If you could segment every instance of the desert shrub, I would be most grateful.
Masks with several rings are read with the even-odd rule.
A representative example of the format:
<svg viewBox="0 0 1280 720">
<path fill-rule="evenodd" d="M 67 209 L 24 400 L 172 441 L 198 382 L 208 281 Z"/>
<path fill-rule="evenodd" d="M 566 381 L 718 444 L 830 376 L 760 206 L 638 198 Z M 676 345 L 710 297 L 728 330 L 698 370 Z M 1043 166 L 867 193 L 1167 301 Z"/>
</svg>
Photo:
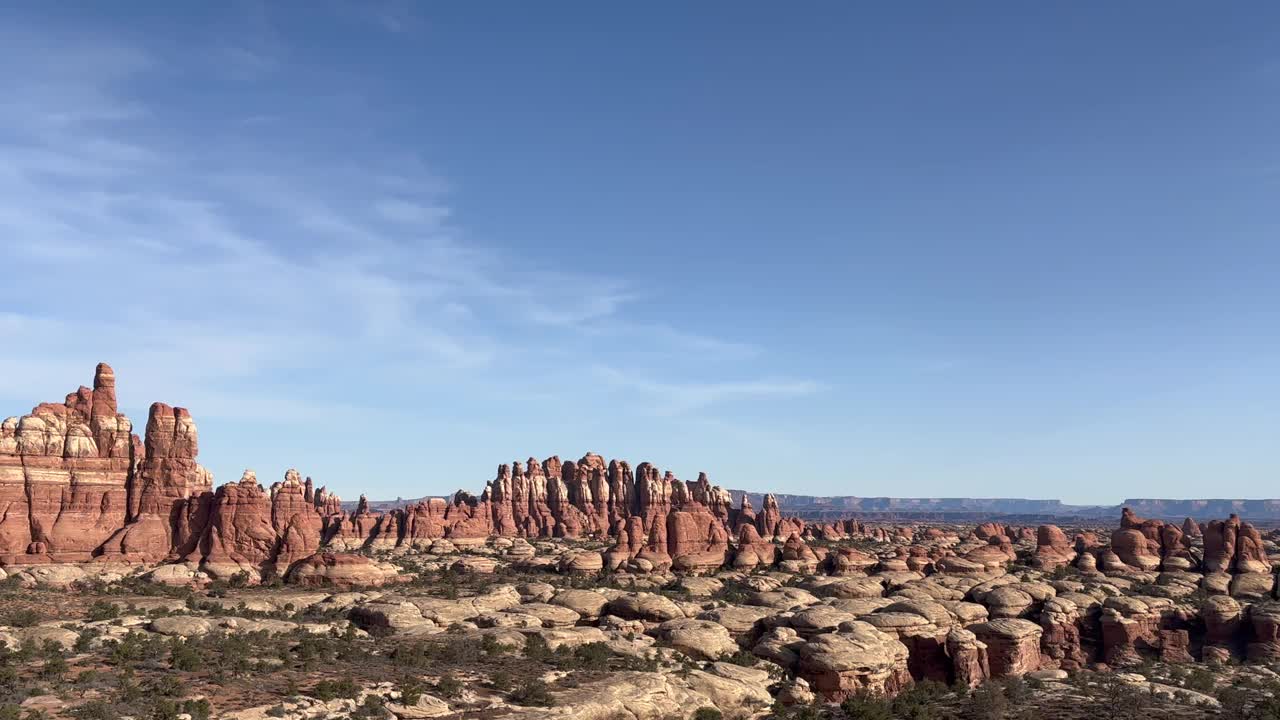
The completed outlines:
<svg viewBox="0 0 1280 720">
<path fill-rule="evenodd" d="M 388 713 L 382 698 L 374 694 L 368 694 L 359 707 L 349 716 L 354 719 L 371 719 L 375 718 L 380 719 L 386 717 Z"/>
<path fill-rule="evenodd" d="M 1004 693 L 1004 689 L 1000 684 L 993 682 L 987 682 L 973 691 L 965 705 L 964 716 L 970 720 L 1002 720 L 1006 715 L 1009 704 Z"/>
<path fill-rule="evenodd" d="M 163 697 L 176 697 L 183 694 L 183 684 L 177 677 L 171 674 L 164 674 L 154 679 L 148 683 L 146 687 L 148 694 Z"/>
<path fill-rule="evenodd" d="M 181 708 L 183 712 L 191 716 L 192 720 L 209 720 L 212 714 L 212 708 L 208 700 L 203 698 L 183 700 Z"/>
<path fill-rule="evenodd" d="M 721 711 L 713 707 L 701 707 L 695 711 L 692 717 L 692 720 L 722 720 L 723 715 Z"/>
<path fill-rule="evenodd" d="M 157 659 L 163 656 L 167 649 L 164 637 L 135 631 L 131 631 L 118 641 L 108 641 L 107 662 L 114 665 L 127 666 Z"/>
<path fill-rule="evenodd" d="M 1236 715 L 1233 717 L 1241 717 L 1250 720 L 1280 720 L 1280 697 L 1273 695 L 1261 697 L 1247 713 Z M 1226 703 L 1224 703 L 1224 710 L 1226 707 Z"/>
<path fill-rule="evenodd" d="M 411 675 L 406 675 L 401 677 L 397 683 L 397 690 L 401 696 L 401 703 L 407 706 L 413 706 L 417 704 L 421 698 L 424 689 L 422 684 L 418 679 Z"/>
<path fill-rule="evenodd" d="M 126 668 L 117 675 L 116 699 L 119 703 L 127 705 L 137 704 L 143 698 L 143 692 L 141 687 L 135 680 L 134 672 L 130 668 Z"/>
<path fill-rule="evenodd" d="M 1216 688 L 1216 680 L 1215 675 L 1212 670 L 1201 666 L 1196 666 L 1186 670 L 1184 675 L 1181 679 L 1181 686 L 1190 690 L 1202 693 L 1212 694 Z"/>
<path fill-rule="evenodd" d="M 748 599 L 748 594 L 746 590 L 734 583 L 726 583 L 724 587 L 712 595 L 712 598 L 729 604 L 741 605 L 746 603 Z"/>
<path fill-rule="evenodd" d="M 510 694 L 510 699 L 517 704 L 531 706 L 547 707 L 552 705 L 554 701 L 550 694 L 547 684 L 539 678 L 530 678 L 520 683 Z"/>
<path fill-rule="evenodd" d="M 325 701 L 341 698 L 356 698 L 361 690 L 349 677 L 335 680 L 323 680 L 318 683 L 309 694 L 314 698 Z"/>
<path fill-rule="evenodd" d="M 109 703 L 103 700 L 92 700 L 70 710 L 71 717 L 81 720 L 116 720 L 119 716 L 115 708 Z"/>
<path fill-rule="evenodd" d="M 481 639 L 481 652 L 486 655 L 491 657 L 500 655 L 505 653 L 507 648 L 497 641 L 496 637 L 492 635 L 484 635 Z"/>
<path fill-rule="evenodd" d="M 727 662 L 737 665 L 747 667 L 751 667 L 755 665 L 759 662 L 759 658 L 747 650 L 739 650 L 733 653 L 725 655 L 722 659 Z"/>
<path fill-rule="evenodd" d="M 19 628 L 32 627 L 44 620 L 42 614 L 35 610 L 30 608 L 23 608 L 8 611 L 4 615 L 4 624 Z"/>
<path fill-rule="evenodd" d="M 21 678 L 16 667 L 7 664 L 0 667 L 0 696 L 7 698 L 16 694 L 21 686 Z"/>
<path fill-rule="evenodd" d="M 464 685 L 451 673 L 447 673 L 438 679 L 435 685 L 435 692 L 445 698 L 454 698 L 461 694 Z"/>
<path fill-rule="evenodd" d="M 92 642 L 102 634 L 97 628 L 90 628 L 86 627 L 79 632 L 73 648 L 75 652 L 80 653 L 89 652 Z"/>
<path fill-rule="evenodd" d="M 529 634 L 525 639 L 524 655 L 529 659 L 543 661 L 550 659 L 552 652 L 545 638 L 538 634 Z"/>
<path fill-rule="evenodd" d="M 1222 714 L 1231 717 L 1246 717 L 1245 710 L 1249 704 L 1249 693 L 1240 688 L 1230 687 L 1217 694 L 1217 699 L 1222 705 Z"/>
<path fill-rule="evenodd" d="M 440 665 L 448 666 L 479 661 L 484 656 L 480 643 L 470 642 L 456 639 L 448 642 L 435 642 L 427 641 L 398 646 L 391 654 L 392 661 L 398 667 L 414 669 L 427 669 Z"/>
<path fill-rule="evenodd" d="M 6 658 L 21 664 L 30 662 L 35 658 L 38 653 L 38 649 L 34 641 L 30 639 L 26 639 L 20 644 L 19 648 L 15 651 L 4 650 Z"/>
<path fill-rule="evenodd" d="M 1016 706 L 1024 704 L 1030 701 L 1033 696 L 1033 691 L 1029 684 L 1020 676 L 1012 676 L 1004 679 L 1001 683 L 1003 687 L 1004 694 L 1009 703 Z"/>
<path fill-rule="evenodd" d="M 60 653 L 52 655 L 47 655 L 39 671 L 39 678 L 46 680 L 56 680 L 62 678 L 68 671 L 68 663 L 62 655 Z"/>
<path fill-rule="evenodd" d="M 892 706 L 890 701 L 882 697 L 864 692 L 860 692 L 845 699 L 841 704 L 841 710 L 852 720 L 893 720 Z"/>
<path fill-rule="evenodd" d="M 628 655 L 619 656 L 619 669 L 625 671 L 648 672 L 657 672 L 659 668 L 659 662 L 655 654 L 650 654 L 643 657 Z"/>
<path fill-rule="evenodd" d="M 614 654 L 607 644 L 602 642 L 593 642 L 584 644 L 574 648 L 566 664 L 580 670 L 597 671 L 608 670 L 610 661 Z"/>
<path fill-rule="evenodd" d="M 891 705 L 892 714 L 896 717 L 906 720 L 931 720 L 937 716 L 936 707 L 939 700 L 950 693 L 948 688 L 939 682 L 926 680 L 915 684 L 902 692 L 893 699 Z"/>
<path fill-rule="evenodd" d="M 769 716 L 773 720 L 822 720 L 830 716 L 825 714 L 815 706 L 809 705 L 784 706 L 779 702 L 775 702 Z"/>
<path fill-rule="evenodd" d="M 87 615 L 87 619 L 94 622 L 114 619 L 119 617 L 120 612 L 116 604 L 98 599 L 88 608 Z"/>
<path fill-rule="evenodd" d="M 1074 576 L 1079 575 L 1079 570 L 1073 566 L 1069 565 L 1060 565 L 1055 568 L 1050 575 L 1050 578 L 1054 580 L 1063 580 Z"/>
<path fill-rule="evenodd" d="M 200 668 L 202 664 L 201 654 L 194 644 L 182 638 L 172 638 L 169 649 L 171 669 L 182 671 L 194 671 Z"/>
<path fill-rule="evenodd" d="M 512 687 L 513 679 L 508 671 L 500 669 L 490 674 L 489 679 L 490 686 L 499 691 L 505 691 Z"/>
<path fill-rule="evenodd" d="M 194 720 L 208 720 L 212 709 L 206 700 L 176 700 L 169 698 L 155 698 L 150 703 L 147 717 L 151 720 L 177 720 L 184 715 L 190 716 Z"/>
</svg>

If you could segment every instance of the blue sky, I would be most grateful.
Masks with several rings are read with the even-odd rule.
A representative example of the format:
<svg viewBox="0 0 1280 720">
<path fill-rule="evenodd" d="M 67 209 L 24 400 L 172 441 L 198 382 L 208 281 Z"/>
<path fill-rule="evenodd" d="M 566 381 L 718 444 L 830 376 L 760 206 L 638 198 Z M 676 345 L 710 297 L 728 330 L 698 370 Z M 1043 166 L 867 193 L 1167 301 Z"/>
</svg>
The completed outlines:
<svg viewBox="0 0 1280 720">
<path fill-rule="evenodd" d="M 201 431 L 202 461 L 225 483 L 249 466 L 269 481 L 293 466 L 346 496 L 405 497 L 479 487 L 503 460 L 594 451 L 741 488 L 818 494 L 1060 497 L 1075 502 L 1115 502 L 1124 497 L 1272 497 L 1280 463 L 1280 37 L 1280 9 L 1269 3 L 1001 3 L 864 5 L 851 3 L 355 3 L 29 4 L 0 7 L 0 407 L 14 415 L 88 381 L 99 359 L 116 366 L 124 408 L 141 424 L 153 399 L 191 407 Z"/>
</svg>

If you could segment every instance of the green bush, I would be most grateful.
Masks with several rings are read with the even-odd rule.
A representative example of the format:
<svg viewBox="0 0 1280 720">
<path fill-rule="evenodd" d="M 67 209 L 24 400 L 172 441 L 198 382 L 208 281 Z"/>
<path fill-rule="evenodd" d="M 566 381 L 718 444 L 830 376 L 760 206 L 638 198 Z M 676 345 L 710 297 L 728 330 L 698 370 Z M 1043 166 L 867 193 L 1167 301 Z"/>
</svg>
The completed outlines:
<svg viewBox="0 0 1280 720">
<path fill-rule="evenodd" d="M 68 671 L 68 664 L 61 654 L 48 656 L 41 667 L 39 673 L 40 678 L 46 680 L 56 680 L 62 678 Z"/>
<path fill-rule="evenodd" d="M 34 609 L 26 608 L 21 609 L 12 610 L 4 614 L 4 624 L 19 628 L 32 627 L 40 623 L 43 619 L 43 615 Z"/>
<path fill-rule="evenodd" d="M 605 642 L 593 642 L 584 644 L 575 648 L 573 652 L 574 664 L 580 669 L 586 670 L 603 671 L 608 669 L 609 661 L 613 656 L 613 652 Z"/>
<path fill-rule="evenodd" d="M 1099 674 L 1098 679 L 1098 686 L 1103 699 L 1109 710 L 1112 718 L 1127 720 L 1136 720 L 1146 717 L 1148 709 L 1152 703 L 1152 697 L 1150 693 L 1139 689 L 1109 674 Z"/>
<path fill-rule="evenodd" d="M 737 665 L 747 667 L 755 666 L 759 662 L 759 658 L 749 651 L 745 650 L 739 650 L 731 654 L 726 655 L 722 659 L 727 662 Z"/>
<path fill-rule="evenodd" d="M 845 699 L 841 704 L 841 710 L 852 720 L 893 720 L 892 706 L 891 701 L 879 696 L 864 692 L 861 692 Z"/>
<path fill-rule="evenodd" d="M 461 694 L 463 687 L 461 682 L 456 677 L 449 673 L 447 673 L 438 679 L 435 685 L 436 693 L 446 698 L 454 698 Z"/>
<path fill-rule="evenodd" d="M 500 655 L 505 653 L 507 648 L 500 644 L 495 636 L 491 635 L 484 635 L 481 639 L 481 652 L 487 656 L 491 657 Z"/>
<path fill-rule="evenodd" d="M 693 712 L 692 720 L 722 720 L 723 715 L 720 710 L 712 707 L 702 707 Z"/>
<path fill-rule="evenodd" d="M 84 653 L 89 651 L 92 643 L 102 633 L 96 628 L 88 628 L 86 627 L 79 632 L 73 648 L 76 653 Z"/>
<path fill-rule="evenodd" d="M 1022 676 L 1012 676 L 1003 680 L 1002 683 L 1006 699 L 1013 705 L 1020 705 L 1030 701 L 1033 695 L 1032 689 Z"/>
<path fill-rule="evenodd" d="M 349 716 L 354 719 L 379 719 L 387 717 L 388 713 L 385 708 L 385 704 L 382 698 L 373 694 L 369 694 L 365 698 L 361 705 Z"/>
<path fill-rule="evenodd" d="M 200 668 L 202 664 L 202 658 L 197 648 L 192 643 L 180 638 L 174 638 L 170 645 L 170 665 L 172 669 L 180 671 L 194 671 Z"/>
<path fill-rule="evenodd" d="M 423 693 L 423 687 L 420 681 L 416 678 L 410 675 L 406 675 L 401 677 L 397 683 L 397 689 L 401 696 L 400 702 L 404 705 L 409 706 L 415 706 L 419 701 Z"/>
<path fill-rule="evenodd" d="M 896 696 L 891 703 L 891 711 L 894 716 L 906 720 L 932 720 L 938 716 L 936 708 L 939 700 L 950 693 L 949 689 L 939 682 L 926 680 L 913 685 Z"/>
<path fill-rule="evenodd" d="M 360 689 L 353 681 L 347 678 L 335 680 L 324 680 L 319 682 L 309 694 L 314 698 L 325 701 L 341 698 L 353 699 L 359 695 Z"/>
<path fill-rule="evenodd" d="M 117 720 L 119 714 L 111 704 L 102 700 L 92 700 L 69 711 L 71 715 L 79 720 Z"/>
<path fill-rule="evenodd" d="M 531 634 L 526 636 L 525 641 L 524 654 L 528 659 L 543 661 L 548 660 L 551 656 L 551 651 L 545 638 L 538 634 Z"/>
<path fill-rule="evenodd" d="M 109 620 L 117 618 L 120 614 L 119 609 L 116 604 L 99 599 L 94 601 L 87 611 L 87 619 L 93 622 Z"/>
<path fill-rule="evenodd" d="M 500 669 L 490 674 L 489 682 L 492 687 L 499 691 L 504 691 L 510 688 L 513 683 L 513 679 L 508 671 Z"/>
<path fill-rule="evenodd" d="M 209 720 L 212 713 L 212 708 L 208 700 L 201 698 L 182 701 L 180 708 L 182 712 L 191 716 L 193 720 Z"/>
<path fill-rule="evenodd" d="M 482 648 L 479 643 L 456 639 L 448 642 L 425 641 L 397 647 L 392 653 L 391 657 L 394 664 L 399 668 L 426 670 L 441 666 L 456 666 L 461 664 L 478 662 L 484 657 Z"/>
<path fill-rule="evenodd" d="M 539 678 L 532 678 L 524 681 L 511 692 L 510 699 L 517 704 L 529 706 L 537 706 L 545 707 L 553 705 L 553 699 L 550 694 L 547 684 Z"/>
<path fill-rule="evenodd" d="M 987 682 L 973 691 L 969 698 L 965 708 L 965 717 L 971 720 L 1002 720 L 1007 713 L 1008 703 L 1004 693 L 1004 688 L 996 682 Z"/>
<path fill-rule="evenodd" d="M 171 674 L 166 674 L 158 677 L 151 681 L 147 686 L 147 690 L 149 694 L 162 697 L 176 697 L 183 694 L 183 684 L 178 678 Z"/>
</svg>

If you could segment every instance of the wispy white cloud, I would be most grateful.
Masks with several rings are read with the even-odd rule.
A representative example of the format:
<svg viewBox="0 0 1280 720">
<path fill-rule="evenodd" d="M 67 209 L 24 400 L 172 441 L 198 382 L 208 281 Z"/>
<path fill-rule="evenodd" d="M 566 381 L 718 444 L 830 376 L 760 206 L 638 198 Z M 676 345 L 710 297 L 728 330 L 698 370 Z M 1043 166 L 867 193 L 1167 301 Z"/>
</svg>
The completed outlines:
<svg viewBox="0 0 1280 720">
<path fill-rule="evenodd" d="M 630 372 L 606 365 L 592 366 L 592 374 L 605 384 L 635 395 L 644 402 L 635 405 L 646 408 L 654 414 L 668 416 L 681 415 L 731 401 L 794 398 L 812 394 L 822 389 L 820 384 L 809 380 L 773 379 L 736 381 L 684 382 L 669 382 L 653 380 L 640 373 Z"/>
<path fill-rule="evenodd" d="M 391 222 L 413 224 L 440 225 L 449 218 L 450 212 L 448 208 L 440 205 L 432 204 L 422 204 L 395 198 L 386 198 L 376 202 L 374 208 L 378 215 Z"/>
<path fill-rule="evenodd" d="M 558 399 L 578 390 L 589 376 L 644 399 L 660 414 L 683 414 L 742 399 L 799 397 L 815 391 L 813 382 L 783 380 L 702 383 L 683 379 L 678 356 L 754 358 L 760 348 L 661 322 L 634 320 L 629 310 L 646 299 L 620 275 L 601 276 L 546 257 L 533 262 L 513 249 L 478 242 L 464 230 L 451 203 L 455 188 L 420 159 L 370 144 L 298 143 L 291 135 L 306 120 L 247 103 L 213 133 L 140 89 L 158 73 L 173 73 L 183 59 L 160 56 L 95 35 L 75 34 L 74 52 L 60 53 L 69 38 L 4 29 L 0 34 L 0 156 L 0 281 L 7 294 L 0 320 L 0 345 L 23 350 L 0 354 L 0 398 L 11 413 L 88 381 L 92 363 L 103 359 L 116 365 L 129 398 L 187 404 L 200 417 L 273 422 L 324 423 L 333 417 L 374 427 L 392 417 L 408 427 L 413 416 L 396 417 L 395 402 L 417 410 L 437 391 L 475 387 L 480 405 L 518 393 Z M 198 55 L 204 73 L 209 57 L 232 57 L 240 69 L 287 77 L 287 54 L 229 45 Z M 644 357 L 641 376 L 612 371 L 613 363 Z M 354 124 L 361 119 L 359 106 L 347 108 Z"/>
</svg>

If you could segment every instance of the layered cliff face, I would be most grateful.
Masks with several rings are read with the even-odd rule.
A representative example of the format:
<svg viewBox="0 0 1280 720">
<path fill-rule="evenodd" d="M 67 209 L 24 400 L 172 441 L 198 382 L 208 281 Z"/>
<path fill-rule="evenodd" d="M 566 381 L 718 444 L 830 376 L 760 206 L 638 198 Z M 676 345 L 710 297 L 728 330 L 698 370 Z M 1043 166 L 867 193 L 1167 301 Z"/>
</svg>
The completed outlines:
<svg viewBox="0 0 1280 720">
<path fill-rule="evenodd" d="M 176 558 L 190 551 L 203 529 L 211 500 L 212 475 L 195 461 L 198 453 L 197 429 L 189 412 L 184 408 L 155 403 L 150 408 L 141 457 L 129 483 L 129 520 L 103 544 L 98 554 L 110 559 L 145 562 Z"/>
<path fill-rule="evenodd" d="M 102 363 L 96 369 L 93 388 L 82 387 L 67 396 L 64 402 L 38 404 L 29 415 L 6 419 L 0 427 L 0 561 L 9 564 L 86 561 L 105 552 L 133 555 L 143 561 L 166 557 L 172 548 L 177 520 L 191 494 L 209 489 L 209 475 L 196 464 L 195 426 L 186 410 L 158 404 L 152 407 L 144 442 L 132 433 L 132 421 L 117 411 L 114 371 Z"/>
<path fill-rule="evenodd" d="M 564 463 L 557 457 L 501 465 L 478 497 L 463 491 L 384 513 L 372 512 L 364 501 L 351 513 L 342 512 L 341 499 L 292 470 L 265 491 L 252 472 L 214 491 L 210 474 L 197 463 L 199 437 L 190 412 L 158 402 L 150 407 L 144 440 L 132 433 L 132 422 L 117 410 L 114 372 L 105 364 L 97 367 L 92 388 L 81 387 L 59 403 L 40 404 L 30 414 L 0 423 L 0 563 L 7 565 L 51 562 L 184 560 L 202 564 L 214 576 L 251 569 L 284 573 L 294 563 L 324 548 L 392 547 L 444 539 L 471 544 L 492 537 L 617 539 L 607 558 L 611 567 L 667 568 L 699 572 L 730 563 L 746 567 L 785 561 L 807 566 L 823 560 L 806 545 L 873 531 L 879 540 L 912 543 L 910 528 L 867 530 L 854 520 L 814 525 L 782 516 L 775 496 L 764 495 L 757 511 L 745 497 L 735 510 L 730 494 L 702 475 L 689 483 L 646 462 L 635 466 L 592 453 Z M 1108 548 L 1082 535 L 1072 543 L 1055 527 L 1010 529 L 990 522 L 977 528 L 975 537 L 984 543 L 948 563 L 977 570 L 1000 567 L 1015 558 L 1012 541 L 1036 541 L 1035 563 L 1047 569 L 1069 564 L 1121 571 L 1190 570 L 1249 577 L 1221 582 L 1262 584 L 1271 567 L 1258 532 L 1234 516 L 1201 528 L 1192 522 L 1177 526 L 1125 512 Z M 909 553 L 885 564 L 914 572 L 941 558 Z M 1190 553 L 1190 537 L 1203 532 L 1203 561 Z M 836 554 L 843 573 L 859 560 Z"/>
<path fill-rule="evenodd" d="M 6 419 L 0 427 L 0 565 L 98 561 L 123 563 L 196 562 L 216 578 L 244 571 L 286 572 L 291 565 L 325 548 L 391 547 L 446 538 L 456 543 L 477 542 L 492 536 L 540 538 L 617 537 L 615 560 L 662 569 L 683 558 L 681 569 L 702 570 L 720 566 L 729 558 L 729 541 L 750 527 L 762 545 L 805 531 L 803 522 L 783 520 L 771 495 L 758 515 L 749 505 L 733 510 L 730 494 L 702 475 L 688 483 L 646 462 L 636 467 L 592 453 L 565 463 L 557 457 L 502 465 L 478 497 L 462 491 L 385 513 L 371 512 L 364 501 L 351 513 L 343 512 L 340 498 L 292 471 L 265 491 L 252 471 L 214 490 L 211 475 L 197 463 L 198 439 L 195 421 L 186 409 L 155 402 L 150 408 L 143 440 L 133 433 L 131 420 L 117 412 L 114 371 L 99 364 L 92 388 L 82 387 L 59 403 L 38 404 L 29 415 Z M 758 560 L 772 559 L 772 553 L 757 547 Z"/>
</svg>

